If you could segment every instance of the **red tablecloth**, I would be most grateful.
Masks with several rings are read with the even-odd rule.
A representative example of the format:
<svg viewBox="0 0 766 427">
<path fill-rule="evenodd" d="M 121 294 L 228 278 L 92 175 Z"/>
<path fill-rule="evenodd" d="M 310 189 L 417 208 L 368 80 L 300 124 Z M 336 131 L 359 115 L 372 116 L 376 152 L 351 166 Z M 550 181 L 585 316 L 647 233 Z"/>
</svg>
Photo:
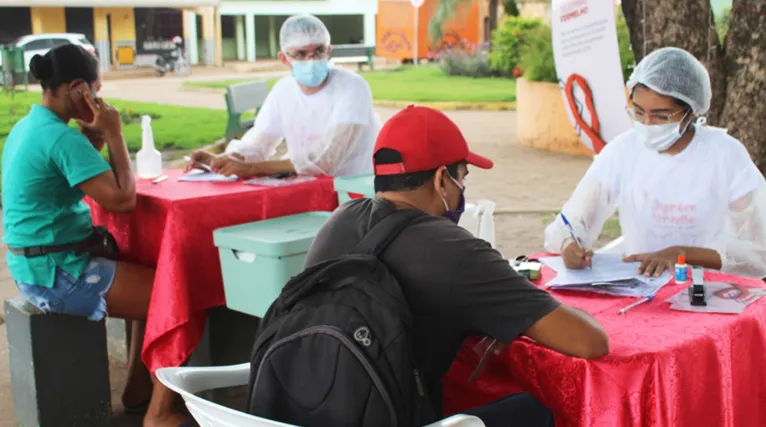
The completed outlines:
<svg viewBox="0 0 766 427">
<path fill-rule="evenodd" d="M 589 312 L 603 325 L 610 339 L 610 354 L 602 359 L 591 361 L 565 356 L 545 348 L 526 338 L 518 339 L 501 354 L 487 363 L 481 375 L 471 383 L 467 382 L 479 359 L 472 349 L 478 339 L 468 340 L 445 379 L 445 410 L 449 413 L 457 413 L 519 391 L 528 391 L 554 411 L 557 427 L 617 427 L 621 426 L 670 427 L 766 427 L 766 298 L 757 301 L 739 315 L 691 313 L 670 310 L 666 299 L 684 289 L 672 282 L 663 288 L 652 302 L 634 308 L 622 316 L 616 312 L 636 299 L 571 292 L 553 292 L 561 301 Z M 707 273 L 705 279 L 764 287 L 764 283 L 758 280 Z M 544 267 L 541 284 L 556 274 Z"/>
<path fill-rule="evenodd" d="M 112 214 L 90 201 L 94 223 L 108 227 L 118 241 L 122 256 L 126 260 L 157 267 L 148 316 L 142 358 L 152 372 L 161 367 L 178 366 L 189 357 L 201 338 L 204 329 L 207 309 L 225 304 L 219 256 L 213 242 L 213 229 L 304 212 L 321 210 L 330 211 L 337 207 L 338 203 L 331 178 L 320 178 L 315 181 L 290 186 L 275 188 L 247 185 L 240 182 L 178 182 L 181 171 L 169 171 L 169 179 L 157 184 L 142 180 L 137 183 L 137 208 L 132 214 Z"/>
</svg>

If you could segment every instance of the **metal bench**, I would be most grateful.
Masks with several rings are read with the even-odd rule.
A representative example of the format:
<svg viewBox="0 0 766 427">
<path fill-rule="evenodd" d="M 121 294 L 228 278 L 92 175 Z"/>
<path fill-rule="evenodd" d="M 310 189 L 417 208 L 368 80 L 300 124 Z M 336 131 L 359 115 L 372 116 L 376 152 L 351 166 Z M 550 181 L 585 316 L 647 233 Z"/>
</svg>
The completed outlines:
<svg viewBox="0 0 766 427">
<path fill-rule="evenodd" d="M 341 45 L 333 45 L 331 54 L 333 63 L 338 64 L 343 64 L 356 63 L 359 69 L 360 71 L 365 63 L 369 66 L 370 70 L 374 70 L 374 62 L 373 60 L 375 48 L 374 46 L 368 46 L 360 44 L 345 44 Z"/>
<path fill-rule="evenodd" d="M 270 89 L 268 83 L 264 81 L 235 84 L 228 87 L 225 96 L 228 114 L 228 119 L 225 134 L 226 143 L 242 136 L 246 131 L 252 127 L 254 123 L 254 119 L 242 120 L 242 115 L 247 112 L 255 110 L 255 115 L 264 103 Z"/>
</svg>

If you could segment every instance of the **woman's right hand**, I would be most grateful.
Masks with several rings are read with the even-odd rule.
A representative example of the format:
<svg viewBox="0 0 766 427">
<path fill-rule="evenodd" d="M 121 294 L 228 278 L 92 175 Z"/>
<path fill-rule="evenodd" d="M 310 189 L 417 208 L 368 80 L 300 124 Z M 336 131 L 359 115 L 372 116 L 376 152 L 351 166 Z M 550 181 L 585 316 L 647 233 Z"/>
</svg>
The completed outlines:
<svg viewBox="0 0 766 427">
<path fill-rule="evenodd" d="M 118 110 L 100 98 L 94 100 L 89 94 L 85 94 L 84 98 L 93 112 L 94 118 L 91 123 L 86 123 L 80 120 L 77 121 L 82 127 L 97 131 L 107 136 L 107 141 L 111 140 L 110 136 L 120 135 L 122 132 L 122 127 L 121 116 Z"/>
<path fill-rule="evenodd" d="M 190 160 L 186 164 L 184 169 L 186 173 L 193 169 L 197 168 L 196 163 L 201 163 L 209 166 L 212 162 L 215 157 L 214 155 L 205 151 L 201 150 L 193 151 L 189 156 Z"/>
<path fill-rule="evenodd" d="M 592 266 L 593 251 L 582 249 L 577 242 L 571 241 L 562 252 L 561 255 L 564 261 L 565 266 L 570 269 L 583 269 Z"/>
</svg>

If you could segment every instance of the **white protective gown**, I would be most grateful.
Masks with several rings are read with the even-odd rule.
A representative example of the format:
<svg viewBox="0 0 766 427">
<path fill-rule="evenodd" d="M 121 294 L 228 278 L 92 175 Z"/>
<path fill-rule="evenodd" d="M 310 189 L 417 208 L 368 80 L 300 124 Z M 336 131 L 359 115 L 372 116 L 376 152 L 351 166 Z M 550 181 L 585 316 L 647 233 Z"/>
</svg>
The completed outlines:
<svg viewBox="0 0 766 427">
<path fill-rule="evenodd" d="M 235 152 L 244 155 L 247 161 L 265 161 L 273 157 L 280 142 L 284 139 L 287 145 L 286 159 L 290 159 L 299 174 L 339 176 L 367 173 L 372 173 L 372 157 L 374 144 L 381 126 L 381 121 L 373 108 L 371 91 L 366 81 L 358 74 L 331 66 L 327 84 L 317 93 L 306 96 L 292 76 L 283 77 L 273 87 L 256 117 L 254 126 L 239 140 L 232 140 L 226 149 L 227 153 Z"/>
<path fill-rule="evenodd" d="M 685 150 L 676 155 L 668 155 L 649 150 L 637 139 L 633 130 L 620 135 L 603 149 L 589 169 L 562 210 L 587 248 L 598 238 L 605 221 L 618 209 L 620 226 L 623 234 L 626 254 L 653 252 L 672 246 L 686 246 L 712 249 L 718 252 L 722 261 L 722 271 L 731 274 L 761 278 L 766 276 L 766 182 L 752 161 L 745 147 L 722 129 L 698 125 L 693 140 Z M 545 249 L 558 254 L 569 233 L 558 216 L 545 230 Z"/>
</svg>

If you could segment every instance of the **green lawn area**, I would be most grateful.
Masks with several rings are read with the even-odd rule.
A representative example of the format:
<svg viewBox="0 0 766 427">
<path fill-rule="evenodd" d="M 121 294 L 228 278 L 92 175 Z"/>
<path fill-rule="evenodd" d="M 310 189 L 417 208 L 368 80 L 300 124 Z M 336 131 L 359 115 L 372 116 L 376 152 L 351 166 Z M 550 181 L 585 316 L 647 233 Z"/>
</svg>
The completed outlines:
<svg viewBox="0 0 766 427">
<path fill-rule="evenodd" d="M 409 66 L 391 70 L 365 71 L 360 74 L 369 82 L 375 100 L 409 101 L 420 102 L 474 102 L 478 103 L 501 102 L 514 102 L 516 98 L 516 86 L 514 80 L 499 78 L 475 78 L 444 75 L 438 67 L 434 66 L 413 67 Z M 248 80 L 224 80 L 205 82 L 187 82 L 186 86 L 224 89 L 232 84 L 241 83 Z M 272 86 L 277 80 L 272 79 L 268 81 Z"/>
<path fill-rule="evenodd" d="M 208 145 L 223 136 L 227 118 L 227 112 L 220 110 L 172 106 L 158 104 L 117 100 L 107 100 L 121 111 L 123 118 L 123 129 L 127 145 L 131 152 L 139 151 L 141 144 L 141 135 L 140 116 L 146 114 L 153 117 L 152 125 L 156 147 L 161 150 L 174 149 L 189 150 Z M 3 92 L 0 95 L 0 149 L 4 146 L 5 140 L 15 122 L 27 114 L 32 105 L 40 101 L 40 94 L 35 92 L 17 92 L 14 98 Z"/>
</svg>

